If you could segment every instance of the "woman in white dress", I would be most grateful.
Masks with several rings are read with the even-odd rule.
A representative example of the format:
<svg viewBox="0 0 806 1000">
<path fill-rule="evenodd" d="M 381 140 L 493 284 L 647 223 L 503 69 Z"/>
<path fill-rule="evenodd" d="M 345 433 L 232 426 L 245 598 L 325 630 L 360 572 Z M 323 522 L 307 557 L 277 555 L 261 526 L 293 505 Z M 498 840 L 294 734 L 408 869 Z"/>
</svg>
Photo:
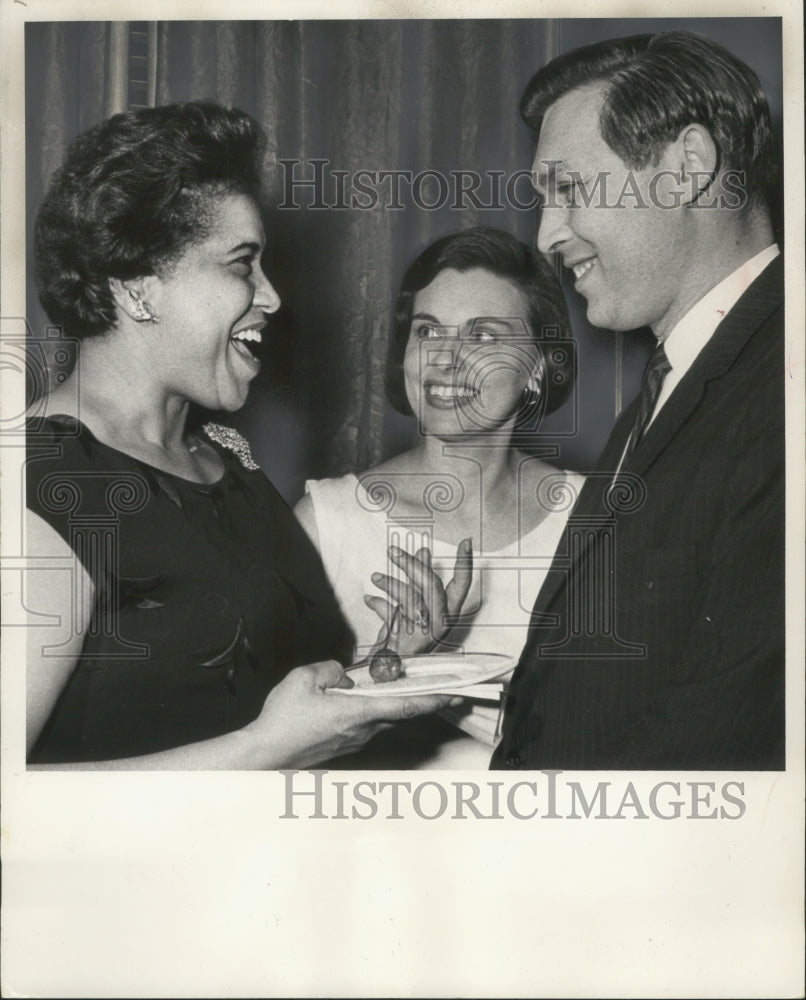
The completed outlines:
<svg viewBox="0 0 806 1000">
<path fill-rule="evenodd" d="M 583 480 L 518 447 L 533 438 L 542 416 L 563 404 L 573 383 L 575 360 L 563 294 L 550 264 L 506 232 L 478 228 L 443 237 L 428 247 L 407 270 L 396 306 L 387 369 L 387 396 L 398 411 L 416 416 L 420 431 L 412 448 L 361 474 L 309 482 L 295 512 L 321 553 L 326 570 L 360 649 L 369 650 L 377 639 L 379 620 L 397 621 L 397 647 L 408 648 L 431 624 L 431 605 L 410 584 L 419 563 L 430 564 L 447 584 L 458 552 L 473 557 L 474 581 L 462 612 L 434 648 L 519 655 L 530 627 L 530 613 Z M 366 766 L 485 768 L 497 739 L 498 705 L 472 701 L 450 713 L 451 726 L 441 719 L 415 720 L 369 745 L 362 759 Z M 371 572 L 386 563 L 387 574 Z"/>
</svg>

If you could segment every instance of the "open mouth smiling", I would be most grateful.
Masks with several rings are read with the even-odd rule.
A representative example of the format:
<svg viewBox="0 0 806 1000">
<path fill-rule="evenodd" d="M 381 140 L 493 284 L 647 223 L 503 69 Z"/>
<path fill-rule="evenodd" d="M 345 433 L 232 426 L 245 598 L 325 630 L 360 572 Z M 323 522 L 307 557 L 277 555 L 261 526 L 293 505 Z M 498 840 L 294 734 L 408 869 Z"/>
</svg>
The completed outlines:
<svg viewBox="0 0 806 1000">
<path fill-rule="evenodd" d="M 450 407 L 477 398 L 480 390 L 466 384 L 448 384 L 431 382 L 424 385 L 426 398 L 430 404 Z"/>
<path fill-rule="evenodd" d="M 262 343 L 262 325 L 256 325 L 237 331 L 231 335 L 230 342 L 238 354 L 253 365 L 259 365 L 259 360 L 254 353 L 254 349 Z"/>
<path fill-rule="evenodd" d="M 574 276 L 575 282 L 581 281 L 592 269 L 595 263 L 596 257 L 592 257 L 573 264 L 566 265 L 571 269 Z"/>
</svg>

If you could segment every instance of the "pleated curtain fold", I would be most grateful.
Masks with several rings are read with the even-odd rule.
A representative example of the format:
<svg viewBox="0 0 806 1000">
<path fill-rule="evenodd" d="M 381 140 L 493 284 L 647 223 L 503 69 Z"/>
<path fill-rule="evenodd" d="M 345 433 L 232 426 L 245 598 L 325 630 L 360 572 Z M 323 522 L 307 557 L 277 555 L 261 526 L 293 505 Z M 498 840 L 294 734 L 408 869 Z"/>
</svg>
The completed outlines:
<svg viewBox="0 0 806 1000">
<path fill-rule="evenodd" d="M 534 211 L 515 207 L 503 193 L 504 180 L 531 165 L 532 141 L 517 112 L 519 96 L 532 73 L 552 55 L 557 44 L 553 21 L 381 21 L 158 22 L 142 26 L 147 41 L 142 90 L 154 104 L 207 98 L 244 109 L 258 118 L 268 137 L 263 186 L 268 240 L 267 270 L 283 301 L 262 374 L 236 423 L 253 439 L 258 457 L 291 499 L 302 490 L 302 478 L 362 470 L 399 446 L 412 427 L 391 417 L 383 394 L 383 371 L 395 294 L 405 267 L 428 242 L 447 232 L 481 223 L 506 228 L 528 242 L 534 238 Z M 28 228 L 47 181 L 71 137 L 126 105 L 130 66 L 127 23 L 74 22 L 28 25 Z M 313 160 L 322 161 L 323 201 L 332 206 L 342 182 L 345 200 L 359 170 L 375 176 L 379 202 L 371 207 L 318 209 L 310 205 L 314 191 L 292 182 L 314 178 Z M 458 171 L 480 173 L 479 197 L 455 204 Z M 29 320 L 45 324 L 31 288 Z M 500 172 L 498 200 L 493 203 L 494 172 Z M 394 208 L 393 183 L 397 183 L 400 208 Z M 528 183 L 513 191 L 525 201 Z M 451 185 L 447 199 L 443 195 L 441 176 Z M 419 178 L 418 198 L 412 196 L 412 180 Z M 393 174 L 384 183 L 377 179 L 384 170 Z"/>
</svg>

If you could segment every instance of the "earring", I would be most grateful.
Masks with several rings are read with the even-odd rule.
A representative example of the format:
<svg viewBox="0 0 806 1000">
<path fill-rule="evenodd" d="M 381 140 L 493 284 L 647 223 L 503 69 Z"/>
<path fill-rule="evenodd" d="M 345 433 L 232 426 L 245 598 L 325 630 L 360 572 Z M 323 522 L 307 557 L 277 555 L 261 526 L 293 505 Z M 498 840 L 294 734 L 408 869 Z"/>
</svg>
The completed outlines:
<svg viewBox="0 0 806 1000">
<path fill-rule="evenodd" d="M 539 386 L 534 388 L 529 384 L 523 389 L 523 396 L 522 409 L 530 409 L 538 403 L 540 398 L 540 390 Z"/>
<path fill-rule="evenodd" d="M 142 300 L 137 292 L 133 290 L 128 291 L 131 304 L 132 313 L 135 319 L 139 322 L 149 322 L 159 324 L 159 317 L 152 313 L 148 306 Z"/>
<path fill-rule="evenodd" d="M 542 389 L 542 374 L 539 370 L 532 373 L 522 393 L 522 400 L 517 419 L 518 426 L 522 428 L 537 418 L 542 411 L 541 401 Z"/>
<path fill-rule="evenodd" d="M 523 403 L 523 407 L 532 407 L 536 405 L 540 398 L 542 390 L 542 381 L 537 370 L 531 374 L 523 391 L 524 398 Z"/>
</svg>

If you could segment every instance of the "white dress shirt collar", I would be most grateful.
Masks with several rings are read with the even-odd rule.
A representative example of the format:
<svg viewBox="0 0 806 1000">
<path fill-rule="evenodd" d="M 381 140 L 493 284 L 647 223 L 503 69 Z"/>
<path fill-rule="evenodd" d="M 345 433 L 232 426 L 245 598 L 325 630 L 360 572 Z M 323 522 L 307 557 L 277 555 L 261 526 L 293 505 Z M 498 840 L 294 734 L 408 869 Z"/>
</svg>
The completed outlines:
<svg viewBox="0 0 806 1000">
<path fill-rule="evenodd" d="M 718 326 L 749 286 L 779 254 L 778 246 L 773 244 L 749 259 L 715 286 L 692 307 L 671 330 L 664 342 L 664 349 L 672 368 L 666 377 L 653 414 L 653 420 L 676 386 L 689 369 Z"/>
</svg>

